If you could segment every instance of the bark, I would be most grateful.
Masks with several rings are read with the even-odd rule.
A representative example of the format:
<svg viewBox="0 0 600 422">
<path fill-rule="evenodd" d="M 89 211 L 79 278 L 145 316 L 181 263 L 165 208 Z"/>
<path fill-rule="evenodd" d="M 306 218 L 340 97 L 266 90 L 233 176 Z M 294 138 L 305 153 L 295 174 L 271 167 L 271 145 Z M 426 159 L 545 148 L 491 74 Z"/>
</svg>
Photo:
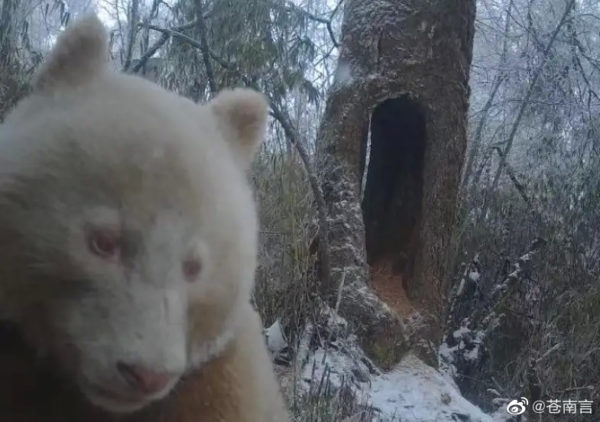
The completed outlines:
<svg viewBox="0 0 600 422">
<path fill-rule="evenodd" d="M 196 0 L 196 8 L 197 30 L 200 38 L 202 58 L 204 63 L 210 90 L 211 96 L 215 96 L 217 91 L 217 86 L 210 57 L 209 46 L 207 39 L 207 30 L 204 15 L 204 5 L 202 0 Z"/>
<path fill-rule="evenodd" d="M 123 67 L 123 71 L 128 71 L 131 65 L 133 53 L 133 50 L 137 32 L 137 27 L 139 15 L 139 0 L 132 0 L 130 7 L 128 19 L 128 24 L 129 30 L 128 34 L 126 54 L 125 58 L 125 62 Z"/>
<path fill-rule="evenodd" d="M 346 274 L 341 312 L 370 343 L 376 331 L 380 337 L 398 332 L 389 309 L 369 290 L 369 264 L 376 265 L 380 256 L 373 256 L 365 245 L 365 227 L 377 226 L 376 222 L 363 218 L 371 212 L 381 216 L 381 211 L 370 209 L 371 203 L 366 201 L 361 209 L 361 184 L 364 169 L 369 168 L 366 161 L 369 133 L 380 140 L 372 139 L 371 148 L 383 145 L 395 154 L 414 153 L 417 161 L 422 150 L 422 161 L 416 165 L 400 155 L 397 162 L 382 163 L 382 176 L 392 172 L 397 181 L 391 184 L 382 179 L 369 181 L 369 170 L 364 195 L 383 197 L 385 204 L 381 208 L 390 212 L 383 216 L 391 221 L 390 215 L 398 215 L 395 225 L 386 227 L 393 235 L 384 240 L 393 243 L 381 255 L 404 249 L 409 255 L 407 291 L 413 300 L 439 318 L 447 268 L 446 251 L 449 247 L 455 212 L 457 193 L 466 144 L 466 122 L 469 92 L 468 79 L 472 52 L 475 0 L 452 1 L 414 0 L 397 1 L 377 0 L 368 1 L 350 0 L 345 3 L 339 63 L 318 136 L 318 167 L 329 214 L 332 279 L 332 286 L 340 285 L 341 275 Z M 388 197 L 375 190 L 382 184 L 388 186 Z M 404 239 L 402 245 L 394 245 L 393 234 Z M 411 214 L 407 203 L 423 211 Z M 379 130 L 375 120 L 383 122 L 384 130 Z M 397 115 L 402 109 L 409 110 L 409 114 Z M 385 153 L 379 152 L 379 158 L 385 162 Z M 394 127 L 395 117 L 402 123 Z M 371 156 L 376 157 L 377 151 L 371 150 Z M 398 235 L 402 230 L 412 234 Z M 386 233 L 385 227 L 377 233 Z"/>
<path fill-rule="evenodd" d="M 160 4 L 160 0 L 153 0 L 150 12 L 142 24 L 138 25 L 142 28 L 141 43 L 141 47 L 140 51 L 141 57 L 133 67 L 132 72 L 136 73 L 141 70 L 142 75 L 146 73 L 145 65 L 149 58 L 168 40 L 168 36 L 165 34 L 161 34 L 161 38 L 151 46 L 149 41 L 150 35 L 150 30 L 147 25 L 155 18 L 158 12 L 158 8 Z"/>
</svg>

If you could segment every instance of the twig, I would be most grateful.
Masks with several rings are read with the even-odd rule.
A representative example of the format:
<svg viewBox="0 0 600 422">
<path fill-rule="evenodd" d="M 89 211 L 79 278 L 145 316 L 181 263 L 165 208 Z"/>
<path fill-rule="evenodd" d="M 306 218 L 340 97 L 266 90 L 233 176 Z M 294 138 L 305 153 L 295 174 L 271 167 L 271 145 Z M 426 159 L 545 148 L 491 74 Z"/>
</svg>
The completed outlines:
<svg viewBox="0 0 600 422">
<path fill-rule="evenodd" d="M 180 39 L 184 41 L 197 48 L 201 49 L 201 43 L 196 40 L 180 32 L 181 29 L 176 27 L 174 28 L 163 28 L 156 25 L 148 25 L 148 28 L 156 31 L 166 33 L 172 36 Z"/>
<path fill-rule="evenodd" d="M 161 37 L 141 56 L 139 60 L 132 69 L 132 72 L 136 73 L 140 71 L 145 65 L 150 58 L 166 43 L 173 34 L 178 33 L 183 30 L 191 28 L 197 24 L 197 19 L 190 22 L 176 27 L 164 29 L 155 25 L 149 25 L 142 23 L 138 24 L 138 26 L 142 26 L 162 33 Z"/>
<path fill-rule="evenodd" d="M 519 182 L 514 172 L 508 163 L 504 166 L 506 166 L 506 170 L 509 177 L 515 187 L 524 201 L 530 209 L 533 209 L 533 205 L 529 197 L 527 196 L 525 187 Z M 502 160 L 503 154 L 501 148 L 497 146 L 493 148 L 498 154 Z"/>
<path fill-rule="evenodd" d="M 481 112 L 482 113 L 473 137 L 473 145 L 469 153 L 465 167 L 461 189 L 463 195 L 468 188 L 474 162 L 478 158 L 479 152 L 482 143 L 482 139 L 483 130 L 496 96 L 502 83 L 507 79 L 504 67 L 508 50 L 508 44 L 511 18 L 510 18 L 514 0 L 510 0 L 507 10 L 503 36 L 504 38 L 502 50 L 498 65 L 498 72 L 495 76 L 495 78 L 491 92 Z"/>
<path fill-rule="evenodd" d="M 490 189 L 489 194 L 494 192 L 498 184 L 500 177 L 505 166 L 517 132 L 526 109 L 529 104 L 530 99 L 535 89 L 540 76 L 544 67 L 550 51 L 558 34 L 562 28 L 575 3 L 576 0 L 569 0 L 564 12 L 547 45 L 543 53 L 542 59 L 534 74 L 525 96 L 520 107 L 515 121 L 512 127 L 504 150 Z M 489 202 L 486 197 L 481 212 L 482 219 L 486 215 Z"/>
<path fill-rule="evenodd" d="M 323 18 L 315 15 L 294 4 L 290 2 L 286 2 L 286 4 L 284 4 L 274 1 L 270 3 L 274 7 L 300 14 L 310 20 L 320 23 L 325 24 L 329 35 L 334 46 L 337 48 L 340 46 L 335 36 L 332 26 L 332 20 L 342 2 L 341 0 L 334 9 L 329 19 Z"/>
<path fill-rule="evenodd" d="M 344 268 L 341 279 L 340 284 L 338 288 L 338 293 L 335 308 L 335 313 L 338 314 L 339 312 L 339 307 L 341 303 L 342 295 L 343 287 L 344 289 L 345 279 L 346 273 Z"/>
<path fill-rule="evenodd" d="M 563 346 L 563 343 L 557 343 L 545 352 L 541 357 L 537 359 L 535 363 L 538 364 L 541 362 L 553 353 L 558 350 Z"/>
<path fill-rule="evenodd" d="M 338 315 L 340 303 L 341 303 L 343 287 L 344 287 L 346 273 L 344 267 L 342 274 L 337 296 L 334 315 L 331 315 L 334 317 Z M 333 327 L 329 327 L 330 331 L 329 330 L 329 335 L 326 343 L 325 344 L 325 348 L 322 360 L 322 364 L 324 364 L 328 353 L 329 345 L 332 341 L 333 335 L 337 333 L 337 327 L 334 323 Z"/>
</svg>

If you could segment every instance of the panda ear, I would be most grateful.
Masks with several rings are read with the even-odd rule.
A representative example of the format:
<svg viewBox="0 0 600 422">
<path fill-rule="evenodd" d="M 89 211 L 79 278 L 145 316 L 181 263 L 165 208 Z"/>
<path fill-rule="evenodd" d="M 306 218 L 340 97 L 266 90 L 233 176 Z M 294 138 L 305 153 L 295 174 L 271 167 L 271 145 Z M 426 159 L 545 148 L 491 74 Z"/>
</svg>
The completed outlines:
<svg viewBox="0 0 600 422">
<path fill-rule="evenodd" d="M 78 19 L 67 27 L 64 32 L 59 35 L 55 45 L 47 58 L 42 64 L 34 79 L 34 90 L 47 90 L 62 86 L 77 86 L 92 79 L 108 67 L 108 43 L 106 29 L 96 15 L 91 14 Z"/>
<path fill-rule="evenodd" d="M 265 96 L 256 91 L 244 88 L 239 88 L 232 90 L 226 90 L 221 92 L 210 102 L 209 106 L 217 118 L 219 128 L 231 147 L 236 158 L 241 166 L 246 169 L 250 166 L 265 136 L 267 120 L 268 106 Z"/>
</svg>

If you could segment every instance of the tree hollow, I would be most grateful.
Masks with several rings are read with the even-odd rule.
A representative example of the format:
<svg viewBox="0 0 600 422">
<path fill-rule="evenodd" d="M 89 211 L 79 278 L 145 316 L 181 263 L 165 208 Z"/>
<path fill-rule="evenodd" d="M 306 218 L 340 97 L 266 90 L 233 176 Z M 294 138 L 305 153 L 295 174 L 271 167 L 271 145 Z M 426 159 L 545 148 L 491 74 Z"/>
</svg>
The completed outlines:
<svg viewBox="0 0 600 422">
<path fill-rule="evenodd" d="M 424 153 L 425 155 L 425 118 L 418 103 L 407 97 L 401 97 L 386 100 L 375 107 L 371 117 L 369 138 L 363 143 L 362 156 L 362 164 L 365 180 L 362 208 L 365 227 L 367 260 L 371 268 L 385 264 L 406 283 L 412 278 L 418 245 L 419 226 L 422 212 Z"/>
</svg>

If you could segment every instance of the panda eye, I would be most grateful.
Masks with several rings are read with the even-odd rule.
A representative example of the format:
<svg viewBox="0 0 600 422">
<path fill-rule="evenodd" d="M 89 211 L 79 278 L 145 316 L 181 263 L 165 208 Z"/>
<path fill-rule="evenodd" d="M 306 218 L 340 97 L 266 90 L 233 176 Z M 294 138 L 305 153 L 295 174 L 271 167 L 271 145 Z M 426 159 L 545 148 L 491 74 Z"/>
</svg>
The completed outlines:
<svg viewBox="0 0 600 422">
<path fill-rule="evenodd" d="M 89 234 L 88 243 L 88 247 L 92 253 L 106 259 L 116 257 L 120 251 L 120 239 L 118 234 L 116 231 L 108 229 L 95 229 Z"/>
<path fill-rule="evenodd" d="M 183 262 L 182 266 L 182 270 L 185 277 L 188 282 L 194 282 L 198 277 L 200 273 L 202 267 L 199 258 L 189 258 Z"/>
</svg>

